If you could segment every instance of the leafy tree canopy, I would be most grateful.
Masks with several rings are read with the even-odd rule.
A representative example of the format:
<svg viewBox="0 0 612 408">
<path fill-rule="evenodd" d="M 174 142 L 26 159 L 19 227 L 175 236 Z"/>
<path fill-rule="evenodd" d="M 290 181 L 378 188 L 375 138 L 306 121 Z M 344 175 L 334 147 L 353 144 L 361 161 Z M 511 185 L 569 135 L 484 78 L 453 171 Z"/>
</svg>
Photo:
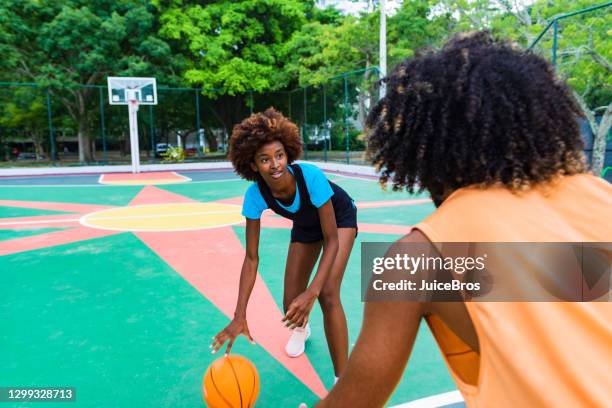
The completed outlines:
<svg viewBox="0 0 612 408">
<path fill-rule="evenodd" d="M 248 91 L 260 92 L 284 88 L 290 82 L 290 77 L 285 70 L 285 62 L 282 57 L 282 50 L 293 33 L 301 28 L 306 22 L 306 11 L 312 11 L 313 4 L 294 0 L 258 0 L 238 2 L 227 0 L 222 0 L 203 4 L 189 4 L 178 1 L 163 3 L 159 5 L 162 9 L 160 33 L 162 37 L 175 42 L 183 42 L 187 45 L 183 49 L 190 61 L 190 65 L 183 75 L 189 83 L 211 89 L 218 89 L 221 94 L 234 95 Z M 333 21 L 333 14 L 326 14 L 321 18 Z"/>
</svg>

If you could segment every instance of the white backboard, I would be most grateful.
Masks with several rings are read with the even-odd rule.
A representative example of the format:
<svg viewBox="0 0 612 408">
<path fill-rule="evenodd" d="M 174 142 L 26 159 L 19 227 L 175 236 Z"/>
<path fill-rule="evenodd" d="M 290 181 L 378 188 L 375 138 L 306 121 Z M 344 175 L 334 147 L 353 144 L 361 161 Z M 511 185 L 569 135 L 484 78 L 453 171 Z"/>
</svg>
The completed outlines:
<svg viewBox="0 0 612 408">
<path fill-rule="evenodd" d="M 114 105 L 128 105 L 131 100 L 137 100 L 139 105 L 157 105 L 157 95 L 156 78 L 128 77 L 107 77 L 109 100 L 109 104 Z"/>
</svg>

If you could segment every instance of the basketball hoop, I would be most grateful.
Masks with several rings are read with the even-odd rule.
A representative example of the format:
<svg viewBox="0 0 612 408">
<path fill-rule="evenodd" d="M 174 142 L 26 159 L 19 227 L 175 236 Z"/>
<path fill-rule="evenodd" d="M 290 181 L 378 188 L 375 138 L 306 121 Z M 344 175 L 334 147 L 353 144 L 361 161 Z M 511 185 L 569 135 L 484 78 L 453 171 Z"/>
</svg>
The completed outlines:
<svg viewBox="0 0 612 408">
<path fill-rule="evenodd" d="M 140 105 L 157 105 L 156 78 L 120 77 L 108 77 L 109 104 L 114 105 L 128 105 L 132 167 L 132 173 L 140 173 L 140 160 L 138 134 L 137 113 Z"/>
</svg>

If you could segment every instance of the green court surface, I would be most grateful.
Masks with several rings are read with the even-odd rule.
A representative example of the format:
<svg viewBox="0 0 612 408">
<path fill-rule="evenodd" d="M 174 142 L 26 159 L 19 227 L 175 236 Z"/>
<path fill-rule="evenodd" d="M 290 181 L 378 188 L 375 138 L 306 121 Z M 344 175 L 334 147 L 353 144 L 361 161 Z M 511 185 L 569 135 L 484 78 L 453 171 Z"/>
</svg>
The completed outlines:
<svg viewBox="0 0 612 408">
<path fill-rule="evenodd" d="M 23 180 L 0 179 L 0 323 L 0 386 L 57 386 L 76 387 L 76 402 L 64 403 L 47 402 L 44 407 L 204 407 L 201 385 L 204 371 L 216 357 L 209 353 L 210 338 L 228 323 L 237 294 L 239 270 L 245 246 L 244 224 L 235 218 L 248 183 L 228 174 L 219 180 L 219 173 L 202 172 L 189 183 L 157 185 L 118 185 L 80 184 L 78 176 L 53 179 L 47 186 L 38 178 L 30 185 Z M 289 334 L 278 327 L 271 331 L 265 328 L 280 326 L 284 264 L 291 229 L 270 214 L 262 223 L 259 277 L 256 299 L 249 306 L 249 323 L 257 345 L 250 345 L 243 337 L 236 341 L 232 352 L 244 355 L 256 364 L 262 382 L 257 407 L 297 407 L 302 401 L 311 406 L 318 400 L 318 383 L 331 388 L 334 373 L 325 341 L 321 311 L 317 304 L 311 315 L 312 334 L 303 357 L 290 362 L 282 347 Z M 342 285 L 342 298 L 348 321 L 350 345 L 354 344 L 361 326 L 363 307 L 360 297 L 360 247 L 362 242 L 391 241 L 435 209 L 427 197 L 382 191 L 376 181 L 329 174 L 329 178 L 345 189 L 357 201 L 360 230 Z M 407 368 L 388 405 L 392 406 L 455 390 L 430 332 L 423 324 Z M 228 207 L 227 220 L 201 209 L 200 202 Z M 119 213 L 94 222 L 90 214 L 111 210 Z M 142 213 L 155 205 L 164 215 Z M 2 407 L 31 405 L 2 403 Z M 142 221 L 156 219 L 155 227 Z"/>
</svg>

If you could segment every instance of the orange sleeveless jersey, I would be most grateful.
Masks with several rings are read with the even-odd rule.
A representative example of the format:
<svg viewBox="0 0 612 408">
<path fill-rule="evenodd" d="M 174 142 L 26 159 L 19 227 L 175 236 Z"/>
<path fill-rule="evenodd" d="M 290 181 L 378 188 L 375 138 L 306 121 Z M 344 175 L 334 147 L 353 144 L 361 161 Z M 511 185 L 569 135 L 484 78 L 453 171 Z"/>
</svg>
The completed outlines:
<svg viewBox="0 0 612 408">
<path fill-rule="evenodd" d="M 465 304 L 477 331 L 480 347 L 480 357 L 448 329 L 438 317 L 430 316 L 427 321 L 443 353 L 447 365 L 468 407 L 590 407 L 612 407 L 612 303 L 528 302 L 469 302 Z M 612 185 L 591 175 L 583 174 L 561 178 L 552 185 L 536 187 L 527 192 L 515 194 L 501 187 L 484 189 L 464 188 L 455 192 L 431 215 L 416 227 L 433 242 L 612 242 Z"/>
</svg>

